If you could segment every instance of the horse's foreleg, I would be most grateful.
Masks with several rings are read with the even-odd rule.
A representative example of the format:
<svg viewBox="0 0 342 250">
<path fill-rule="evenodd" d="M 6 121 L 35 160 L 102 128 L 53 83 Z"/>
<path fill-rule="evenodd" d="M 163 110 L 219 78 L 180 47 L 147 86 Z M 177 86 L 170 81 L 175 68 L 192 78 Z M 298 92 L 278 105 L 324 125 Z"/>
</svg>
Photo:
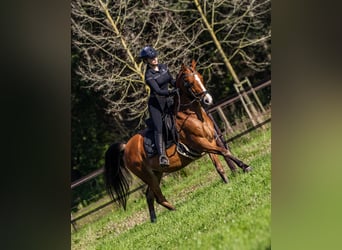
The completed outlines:
<svg viewBox="0 0 342 250">
<path fill-rule="evenodd" d="M 208 143 L 208 141 L 204 138 L 197 138 L 197 143 L 201 146 L 201 150 L 208 153 L 220 154 L 223 155 L 227 162 L 228 164 L 228 160 L 229 160 L 233 161 L 236 165 L 243 169 L 244 172 L 248 172 L 252 170 L 252 168 L 238 159 L 232 155 L 230 151 L 225 148 L 212 143 Z"/>
<path fill-rule="evenodd" d="M 222 166 L 221 162 L 219 160 L 218 156 L 215 154 L 211 154 L 210 152 L 209 157 L 210 157 L 212 161 L 215 166 L 216 170 L 222 179 L 225 183 L 228 183 L 228 179 L 226 175 L 223 167 Z"/>
<path fill-rule="evenodd" d="M 234 164 L 234 162 L 241 168 L 242 168 L 244 172 L 248 172 L 252 170 L 252 168 L 246 164 L 244 163 L 240 160 L 233 156 L 228 146 L 226 148 L 224 145 L 222 141 L 220 139 L 218 145 L 223 147 L 227 150 L 228 154 L 228 156 L 223 154 L 224 158 L 229 166 L 233 173 L 236 172 L 236 168 Z"/>
<path fill-rule="evenodd" d="M 234 166 L 234 162 L 230 159 L 228 158 L 230 157 L 225 157 L 224 155 L 224 158 L 227 164 L 232 172 L 232 173 L 236 173 L 237 169 L 235 165 Z"/>
<path fill-rule="evenodd" d="M 223 153 L 223 155 L 224 157 L 229 159 L 236 163 L 238 167 L 239 166 L 242 170 L 243 169 L 244 172 L 248 172 L 252 171 L 252 168 L 248 165 L 243 162 L 237 158 L 233 156 L 232 155 L 228 150 L 227 151 Z"/>
<path fill-rule="evenodd" d="M 232 172 L 235 173 L 237 169 L 236 166 L 235 166 L 233 161 L 226 156 L 224 156 L 224 158 L 227 164 Z M 225 148 L 231 155 L 230 149 L 224 145 L 223 141 L 219 138 L 217 138 L 216 141 L 217 145 L 222 148 Z"/>
</svg>

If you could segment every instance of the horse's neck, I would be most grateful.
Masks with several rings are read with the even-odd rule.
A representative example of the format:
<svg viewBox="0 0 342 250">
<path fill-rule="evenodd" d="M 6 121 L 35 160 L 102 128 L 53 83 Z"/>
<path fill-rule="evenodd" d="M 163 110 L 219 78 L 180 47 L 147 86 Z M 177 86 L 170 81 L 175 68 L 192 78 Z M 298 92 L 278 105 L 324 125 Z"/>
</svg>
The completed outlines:
<svg viewBox="0 0 342 250">
<path fill-rule="evenodd" d="M 204 118 L 204 117 L 206 114 L 200 103 L 196 101 L 197 102 L 194 102 L 189 105 L 184 106 L 178 111 L 188 115 L 196 115 L 197 119 L 203 122 Z"/>
<path fill-rule="evenodd" d="M 190 148 L 195 149 L 197 144 L 197 146 L 201 144 L 200 140 L 206 140 L 211 141 L 215 138 L 215 133 L 213 125 L 210 118 L 200 104 L 196 105 L 192 105 L 188 108 L 178 112 L 176 117 L 177 117 L 176 127 L 179 134 L 179 140 Z M 193 136 L 189 137 L 189 135 L 190 134 Z"/>
</svg>

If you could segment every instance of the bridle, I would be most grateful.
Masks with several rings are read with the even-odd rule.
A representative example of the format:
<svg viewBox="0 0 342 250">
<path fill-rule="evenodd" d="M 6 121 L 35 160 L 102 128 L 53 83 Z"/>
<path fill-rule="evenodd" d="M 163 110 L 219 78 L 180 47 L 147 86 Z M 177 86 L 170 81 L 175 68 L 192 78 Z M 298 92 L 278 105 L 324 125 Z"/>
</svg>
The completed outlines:
<svg viewBox="0 0 342 250">
<path fill-rule="evenodd" d="M 192 88 L 194 84 L 195 83 L 191 83 L 185 79 L 190 76 L 194 78 L 195 78 L 195 75 L 199 75 L 197 71 L 193 71 L 190 67 L 191 73 L 182 73 L 182 77 L 183 85 L 187 90 L 189 94 L 193 97 L 193 100 L 190 102 L 186 104 L 181 104 L 181 106 L 188 106 L 195 102 L 195 101 L 202 102 L 204 96 L 209 92 L 206 90 L 200 93 L 194 93 L 194 90 L 193 92 Z"/>
<path fill-rule="evenodd" d="M 207 90 L 203 91 L 200 93 L 195 93 L 192 88 L 194 84 L 194 82 L 190 82 L 186 80 L 187 77 L 191 77 L 196 80 L 196 75 L 198 76 L 199 73 L 191 68 L 187 68 L 190 69 L 191 73 L 181 72 L 179 75 L 177 81 L 180 77 L 181 79 L 182 83 L 188 93 L 186 93 L 192 97 L 193 97 L 191 101 L 187 103 L 183 104 L 180 103 L 180 94 L 181 93 L 177 92 L 177 96 L 178 100 L 176 108 L 176 115 L 179 111 L 181 106 L 182 107 L 186 107 L 191 105 L 195 102 L 201 103 L 208 92 Z M 193 112 L 189 113 L 185 113 L 189 116 L 184 120 L 183 125 L 187 119 L 193 114 L 196 114 L 196 112 Z M 177 134 L 179 134 L 182 129 L 182 126 L 180 126 L 180 130 L 178 131 L 177 129 Z M 180 88 L 179 84 L 177 87 Z"/>
</svg>

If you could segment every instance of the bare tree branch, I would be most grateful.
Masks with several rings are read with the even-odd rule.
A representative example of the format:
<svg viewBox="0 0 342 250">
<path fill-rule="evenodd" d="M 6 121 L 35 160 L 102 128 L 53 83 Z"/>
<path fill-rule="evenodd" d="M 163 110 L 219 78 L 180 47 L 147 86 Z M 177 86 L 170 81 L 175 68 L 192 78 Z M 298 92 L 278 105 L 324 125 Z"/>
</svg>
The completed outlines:
<svg viewBox="0 0 342 250">
<path fill-rule="evenodd" d="M 227 66 L 232 63 L 242 65 L 256 71 L 264 71 L 270 64 L 270 13 L 271 7 L 270 0 L 186 0 L 176 1 L 152 0 L 148 1 L 122 0 L 115 1 L 103 0 L 71 0 L 71 7 L 72 45 L 81 58 L 76 73 L 80 75 L 85 87 L 100 93 L 107 104 L 106 112 L 115 118 L 115 122 L 134 122 L 134 126 L 141 126 L 147 113 L 147 99 L 149 90 L 144 81 L 144 65 L 136 59 L 142 48 L 147 45 L 152 45 L 160 52 L 159 57 L 160 61 L 168 64 L 171 73 L 175 76 L 182 62 L 188 63 L 193 58 L 200 62 L 198 67 L 208 73 L 208 82 L 213 75 L 227 74 L 220 69 L 223 64 Z M 215 56 L 217 52 L 221 55 L 221 59 Z"/>
</svg>

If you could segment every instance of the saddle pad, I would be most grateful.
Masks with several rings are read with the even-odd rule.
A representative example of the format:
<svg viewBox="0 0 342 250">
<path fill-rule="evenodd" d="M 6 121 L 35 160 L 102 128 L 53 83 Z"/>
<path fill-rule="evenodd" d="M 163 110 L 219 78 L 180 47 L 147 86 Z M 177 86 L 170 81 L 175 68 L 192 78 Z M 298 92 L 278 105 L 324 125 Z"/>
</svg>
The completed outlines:
<svg viewBox="0 0 342 250">
<path fill-rule="evenodd" d="M 144 130 L 142 134 L 144 138 L 144 148 L 146 153 L 149 158 L 157 154 L 156 146 L 154 142 L 154 132 L 155 131 L 146 129 L 147 130 Z"/>
</svg>

